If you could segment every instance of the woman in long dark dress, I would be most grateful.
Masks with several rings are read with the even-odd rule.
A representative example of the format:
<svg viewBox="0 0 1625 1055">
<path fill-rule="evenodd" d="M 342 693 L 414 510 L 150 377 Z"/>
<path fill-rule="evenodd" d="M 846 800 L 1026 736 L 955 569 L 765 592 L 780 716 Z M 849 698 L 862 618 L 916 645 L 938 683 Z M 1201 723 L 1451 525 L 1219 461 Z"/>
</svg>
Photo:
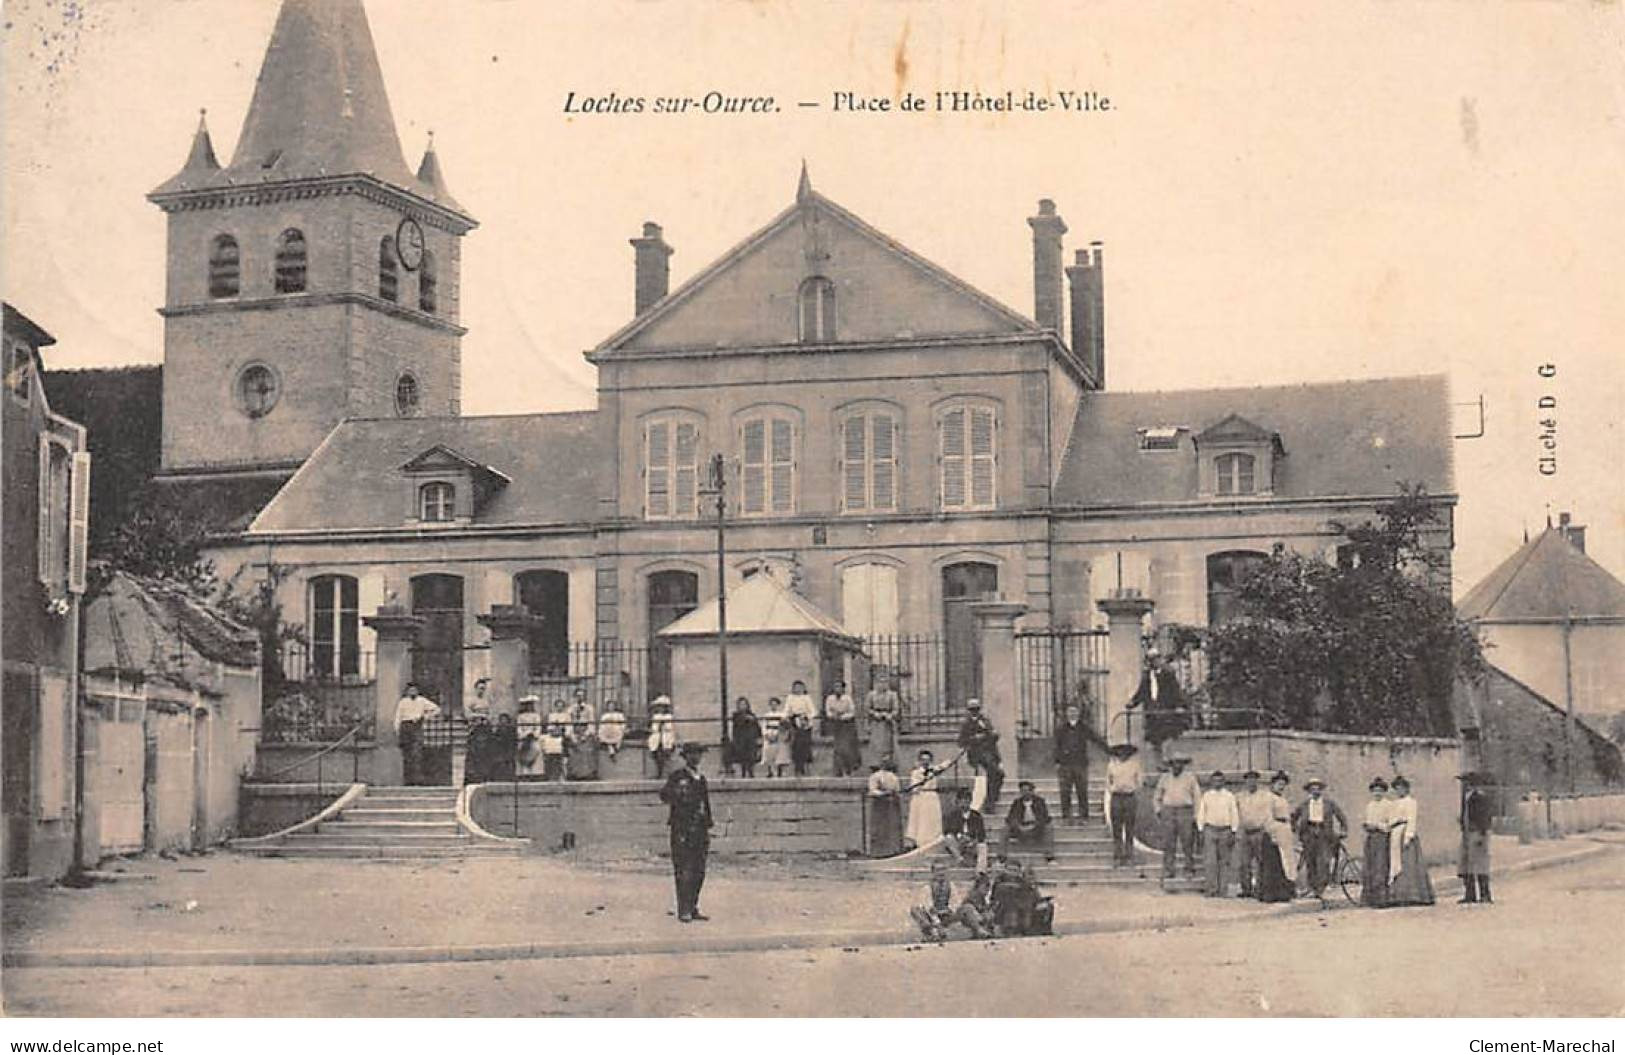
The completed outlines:
<svg viewBox="0 0 1625 1055">
<path fill-rule="evenodd" d="M 1362 860 L 1362 879 L 1361 902 L 1367 907 L 1379 908 L 1387 906 L 1390 866 L 1389 843 L 1390 838 L 1391 808 L 1386 798 L 1388 783 L 1379 777 L 1372 780 L 1369 786 L 1371 798 L 1367 805 L 1363 822 L 1365 835 Z"/>
<path fill-rule="evenodd" d="M 742 777 L 753 777 L 755 766 L 760 758 L 763 737 L 761 724 L 752 711 L 748 698 L 741 696 L 736 702 L 736 708 L 731 720 L 730 745 L 731 760 Z"/>
<path fill-rule="evenodd" d="M 1410 783 L 1402 776 L 1397 776 L 1390 782 L 1394 795 L 1389 804 L 1391 812 L 1389 905 L 1434 905 L 1435 897 L 1417 829 L 1418 804 L 1410 795 Z"/>
<path fill-rule="evenodd" d="M 1291 808 L 1283 793 L 1289 782 L 1288 775 L 1277 771 L 1271 782 L 1271 816 L 1265 825 L 1265 833 L 1260 852 L 1260 869 L 1257 890 L 1258 899 L 1265 902 L 1290 902 L 1296 895 L 1295 867 L 1296 859 L 1293 849 L 1294 834 L 1290 823 Z"/>
<path fill-rule="evenodd" d="M 813 730 L 810 720 L 802 713 L 793 713 L 790 730 L 792 758 L 795 776 L 806 776 L 813 761 Z"/>
</svg>

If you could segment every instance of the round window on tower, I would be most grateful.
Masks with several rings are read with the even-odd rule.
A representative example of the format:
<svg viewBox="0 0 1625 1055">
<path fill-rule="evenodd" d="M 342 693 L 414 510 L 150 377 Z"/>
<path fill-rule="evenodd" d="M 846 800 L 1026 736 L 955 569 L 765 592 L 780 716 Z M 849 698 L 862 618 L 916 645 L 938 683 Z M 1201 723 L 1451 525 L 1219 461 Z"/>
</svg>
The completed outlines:
<svg viewBox="0 0 1625 1055">
<path fill-rule="evenodd" d="M 261 417 L 269 413 L 279 400 L 281 387 L 278 375 L 272 368 L 262 363 L 250 363 L 239 372 L 234 389 L 235 398 L 240 410 L 251 418 Z"/>
<path fill-rule="evenodd" d="M 395 392 L 395 401 L 397 414 L 402 417 L 414 416 L 419 412 L 420 394 L 418 382 L 414 375 L 408 372 L 402 374 L 398 380 Z"/>
</svg>

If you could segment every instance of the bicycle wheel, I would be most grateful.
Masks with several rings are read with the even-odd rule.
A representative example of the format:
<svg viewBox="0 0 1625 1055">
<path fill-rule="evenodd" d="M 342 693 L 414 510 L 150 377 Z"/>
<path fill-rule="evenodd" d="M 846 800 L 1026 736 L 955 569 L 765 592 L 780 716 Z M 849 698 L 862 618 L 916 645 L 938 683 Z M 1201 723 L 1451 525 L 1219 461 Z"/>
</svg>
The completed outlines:
<svg viewBox="0 0 1625 1055">
<path fill-rule="evenodd" d="M 1345 853 L 1341 855 L 1337 878 L 1345 896 L 1351 904 L 1360 905 L 1363 887 L 1363 863 L 1359 858 Z"/>
</svg>

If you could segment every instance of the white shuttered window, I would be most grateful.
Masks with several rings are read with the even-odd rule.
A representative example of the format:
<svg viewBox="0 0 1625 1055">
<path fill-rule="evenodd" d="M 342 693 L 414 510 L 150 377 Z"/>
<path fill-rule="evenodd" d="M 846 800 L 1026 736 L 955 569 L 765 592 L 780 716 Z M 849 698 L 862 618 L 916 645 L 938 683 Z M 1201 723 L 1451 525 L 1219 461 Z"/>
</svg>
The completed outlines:
<svg viewBox="0 0 1625 1055">
<path fill-rule="evenodd" d="M 941 503 L 944 510 L 978 510 L 996 508 L 997 419 L 993 407 L 965 404 L 951 406 L 942 412 L 939 421 L 939 460 L 941 472 Z"/>
<path fill-rule="evenodd" d="M 795 424 L 789 417 L 767 415 L 745 420 L 741 426 L 741 510 L 748 515 L 787 514 L 795 512 Z"/>
<path fill-rule="evenodd" d="M 842 425 L 842 507 L 844 512 L 888 512 L 896 509 L 897 423 L 894 414 L 881 410 L 853 413 L 844 419 Z"/>
<path fill-rule="evenodd" d="M 645 429 L 646 451 L 645 473 L 646 493 L 646 517 L 650 519 L 685 519 L 695 517 L 698 483 L 699 425 L 692 421 L 665 417 L 651 420 Z"/>
</svg>

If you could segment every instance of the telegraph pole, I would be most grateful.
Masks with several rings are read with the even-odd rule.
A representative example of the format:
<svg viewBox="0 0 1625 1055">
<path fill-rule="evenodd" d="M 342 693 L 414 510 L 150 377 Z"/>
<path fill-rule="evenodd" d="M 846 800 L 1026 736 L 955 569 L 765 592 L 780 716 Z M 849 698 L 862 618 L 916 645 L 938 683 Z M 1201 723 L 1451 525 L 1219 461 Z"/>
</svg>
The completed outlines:
<svg viewBox="0 0 1625 1055">
<path fill-rule="evenodd" d="M 723 454 L 713 454 L 710 465 L 711 489 L 715 494 L 718 596 L 718 649 L 720 700 L 720 743 L 726 745 L 729 739 L 727 637 L 725 516 L 726 463 Z M 726 760 L 721 763 L 726 772 Z"/>
</svg>

